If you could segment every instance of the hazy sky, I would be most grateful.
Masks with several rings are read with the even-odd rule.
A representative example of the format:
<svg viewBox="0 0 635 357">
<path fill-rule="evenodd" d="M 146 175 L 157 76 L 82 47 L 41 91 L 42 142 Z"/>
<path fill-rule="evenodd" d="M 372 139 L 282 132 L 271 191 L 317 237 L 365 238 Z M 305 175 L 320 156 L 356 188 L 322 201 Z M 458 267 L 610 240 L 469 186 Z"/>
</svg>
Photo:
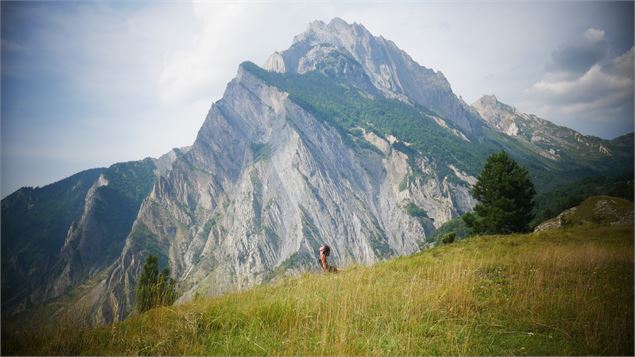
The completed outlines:
<svg viewBox="0 0 635 357">
<path fill-rule="evenodd" d="M 373 33 L 394 41 L 420 64 L 444 72 L 455 92 L 470 104 L 484 94 L 496 94 L 501 101 L 587 134 L 610 138 L 633 131 L 633 2 L 560 2 L 554 3 L 462 2 L 264 2 L 190 2 L 95 2 L 1 3 L 2 59 L 1 66 L 2 198 L 22 186 L 45 185 L 85 169 L 152 156 L 157 157 L 175 147 L 191 145 L 212 103 L 221 98 L 227 82 L 235 76 L 238 64 L 247 59 L 261 65 L 272 52 L 290 47 L 293 36 L 304 31 L 312 20 L 328 21 L 337 16 L 349 22 L 359 22 Z"/>
</svg>

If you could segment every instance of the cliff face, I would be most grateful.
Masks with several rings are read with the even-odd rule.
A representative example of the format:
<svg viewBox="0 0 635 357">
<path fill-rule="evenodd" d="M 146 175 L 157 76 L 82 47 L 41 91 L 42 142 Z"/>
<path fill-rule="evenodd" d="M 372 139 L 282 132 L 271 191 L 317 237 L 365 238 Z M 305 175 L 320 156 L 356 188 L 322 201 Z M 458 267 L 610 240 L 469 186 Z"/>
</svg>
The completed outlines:
<svg viewBox="0 0 635 357">
<path fill-rule="evenodd" d="M 392 148 L 389 142 L 372 133 L 364 133 L 376 145 L 375 149 L 356 150 L 345 142 L 340 133 L 293 102 L 287 93 L 269 85 L 241 67 L 236 78 L 230 83 L 223 98 L 212 107 L 191 150 L 176 160 L 169 171 L 159 176 L 152 190 L 143 203 L 120 258 L 113 267 L 105 290 L 116 292 L 116 299 L 104 298 L 96 314 L 103 322 L 125 317 L 132 307 L 134 280 L 142 260 L 149 253 L 158 253 L 178 278 L 185 299 L 195 293 L 218 294 L 230 289 L 247 287 L 272 279 L 281 274 L 316 269 L 316 252 L 321 244 L 328 244 L 333 248 L 332 262 L 340 266 L 356 262 L 369 264 L 388 257 L 412 253 L 425 246 L 427 236 L 438 226 L 474 206 L 467 184 L 456 184 L 436 175 L 425 156 L 418 157 L 414 168 L 409 164 L 407 155 Z M 415 170 L 424 173 L 405 186 L 400 182 Z M 427 216 L 413 215 L 407 206 L 420 208 Z"/>
</svg>

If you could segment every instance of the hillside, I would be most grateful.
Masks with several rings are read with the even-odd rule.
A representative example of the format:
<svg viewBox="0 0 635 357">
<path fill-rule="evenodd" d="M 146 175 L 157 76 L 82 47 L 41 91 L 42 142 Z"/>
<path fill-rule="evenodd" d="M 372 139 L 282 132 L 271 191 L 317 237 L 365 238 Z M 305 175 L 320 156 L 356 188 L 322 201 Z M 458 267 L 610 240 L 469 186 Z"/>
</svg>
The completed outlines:
<svg viewBox="0 0 635 357">
<path fill-rule="evenodd" d="M 478 112 L 489 127 L 510 137 L 514 137 L 518 143 L 526 149 L 551 161 L 564 165 L 573 165 L 585 166 L 592 162 L 593 169 L 597 172 L 612 170 L 616 172 L 632 170 L 632 134 L 610 140 L 606 140 L 593 136 L 586 136 L 572 129 L 558 125 L 532 114 L 519 112 L 516 108 L 499 101 L 494 95 L 482 97 L 471 106 Z"/>
<path fill-rule="evenodd" d="M 592 177 L 574 181 L 564 185 L 559 186 L 551 190 L 537 194 L 535 198 L 535 216 L 530 226 L 535 226 L 547 220 L 556 216 L 566 209 L 576 206 L 589 197 L 594 196 L 603 195 L 622 198 L 632 201 L 634 196 L 633 187 L 633 175 L 625 175 L 617 178 L 596 177 Z"/>
<path fill-rule="evenodd" d="M 572 129 L 557 125 L 533 114 L 521 112 L 512 106 L 501 102 L 493 95 L 485 95 L 471 105 L 479 114 L 488 127 L 504 138 L 514 138 L 508 141 L 497 139 L 508 151 L 516 153 L 518 156 L 527 155 L 522 161 L 527 161 L 527 165 L 537 186 L 546 186 L 549 190 L 555 188 L 556 184 L 568 183 L 588 176 L 633 174 L 633 133 L 608 140 L 588 135 L 584 135 Z M 561 172 L 567 179 L 560 182 L 553 181 L 553 174 L 546 173 L 541 170 L 543 166 Z M 541 165 L 535 166 L 535 157 L 540 157 L 542 161 Z"/>
<path fill-rule="evenodd" d="M 542 223 L 535 228 L 535 231 L 541 231 L 563 227 L 569 227 L 581 225 L 595 224 L 614 225 L 625 225 L 632 226 L 634 210 L 632 201 L 626 200 L 621 198 L 606 196 L 592 196 L 583 201 L 580 205 L 573 207 L 564 211 L 556 217 Z"/>
<path fill-rule="evenodd" d="M 555 218 L 565 211 L 578 205 L 593 196 L 610 196 L 614 199 L 622 199 L 617 201 L 622 201 L 621 206 L 628 206 L 623 208 L 616 207 L 617 211 L 621 211 L 619 216 L 633 216 L 633 180 L 631 175 L 630 178 L 623 177 L 619 178 L 593 177 L 575 181 L 538 194 L 534 199 L 534 217 L 529 225 L 533 230 L 540 225 L 558 227 L 560 220 Z M 457 240 L 470 236 L 471 232 L 461 217 L 457 217 L 445 223 L 435 231 L 430 240 L 436 242 L 449 232 L 455 232 Z M 594 220 L 591 216 L 576 220 L 576 224 L 582 222 L 610 223 L 611 220 L 602 219 L 601 214 Z M 613 222 L 620 222 L 619 218 Z"/>
<path fill-rule="evenodd" d="M 190 304 L 157 309 L 110 326 L 80 331 L 75 326 L 52 335 L 24 335 L 20 338 L 3 338 L 2 353 L 84 355 L 206 355 L 217 354 L 259 355 L 263 354 L 312 355 L 633 355 L 633 226 L 586 226 L 571 229 L 521 235 L 477 237 L 366 267 L 354 266 L 336 275 L 308 274 L 250 290 L 210 299 L 198 299 Z"/>
</svg>

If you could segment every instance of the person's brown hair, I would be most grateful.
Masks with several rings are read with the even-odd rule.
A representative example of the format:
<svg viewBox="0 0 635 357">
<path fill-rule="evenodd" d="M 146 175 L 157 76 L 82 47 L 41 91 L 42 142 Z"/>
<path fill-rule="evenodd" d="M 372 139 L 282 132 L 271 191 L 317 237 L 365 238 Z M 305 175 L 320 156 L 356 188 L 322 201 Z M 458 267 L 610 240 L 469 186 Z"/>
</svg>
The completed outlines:
<svg viewBox="0 0 635 357">
<path fill-rule="evenodd" d="M 330 252 L 330 247 L 327 245 L 323 245 L 324 249 L 324 254 L 327 256 L 329 256 Z"/>
</svg>

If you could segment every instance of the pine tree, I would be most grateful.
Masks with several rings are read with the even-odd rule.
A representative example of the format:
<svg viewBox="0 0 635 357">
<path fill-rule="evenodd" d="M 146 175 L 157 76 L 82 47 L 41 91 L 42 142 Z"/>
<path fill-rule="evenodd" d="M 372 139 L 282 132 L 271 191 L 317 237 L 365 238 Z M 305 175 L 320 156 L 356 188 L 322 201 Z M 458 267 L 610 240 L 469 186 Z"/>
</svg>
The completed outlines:
<svg viewBox="0 0 635 357">
<path fill-rule="evenodd" d="M 475 206 L 474 213 L 469 213 L 463 216 L 464 221 L 475 233 L 496 234 L 506 234 L 514 232 L 525 232 L 529 230 L 529 224 L 533 216 L 533 198 L 535 194 L 535 189 L 526 169 L 520 166 L 503 151 L 490 155 L 472 190 L 472 195 L 480 202 Z"/>
<path fill-rule="evenodd" d="M 146 259 L 143 266 L 138 280 L 136 292 L 136 308 L 138 312 L 143 312 L 155 307 L 163 305 L 171 305 L 176 299 L 175 281 L 170 276 L 169 269 L 165 268 L 159 275 L 159 269 L 158 258 L 150 254 Z"/>
</svg>

